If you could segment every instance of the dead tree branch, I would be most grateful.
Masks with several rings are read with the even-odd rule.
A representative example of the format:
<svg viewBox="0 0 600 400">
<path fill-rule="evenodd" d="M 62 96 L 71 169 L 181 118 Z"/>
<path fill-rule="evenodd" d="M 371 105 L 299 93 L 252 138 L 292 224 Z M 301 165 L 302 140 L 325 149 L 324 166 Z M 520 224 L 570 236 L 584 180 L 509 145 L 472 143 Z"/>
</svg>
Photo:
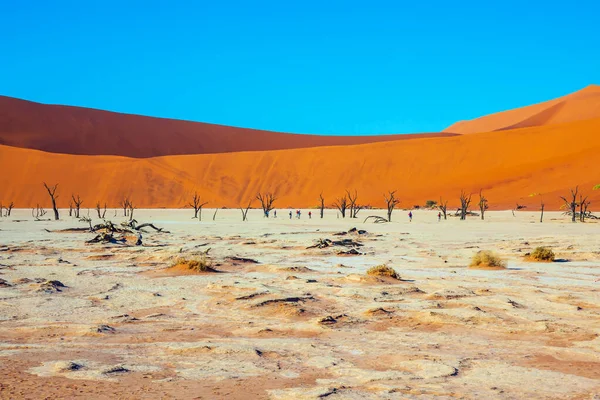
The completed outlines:
<svg viewBox="0 0 600 400">
<path fill-rule="evenodd" d="M 348 205 L 348 200 L 345 194 L 343 197 L 336 199 L 334 205 L 342 215 L 342 218 L 345 218 L 346 212 Z"/>
<path fill-rule="evenodd" d="M 564 205 L 567 210 L 570 210 L 570 213 L 572 218 L 572 222 L 576 223 L 576 214 L 577 206 L 579 205 L 577 201 L 578 190 L 578 186 L 577 185 L 574 189 L 570 189 L 570 196 L 568 200 L 567 197 L 560 196 L 560 198 L 564 201 Z"/>
<path fill-rule="evenodd" d="M 445 221 L 446 219 L 447 221 L 447 206 L 448 202 L 447 200 L 443 200 L 441 196 L 440 198 L 440 201 L 438 207 L 442 213 Z"/>
<path fill-rule="evenodd" d="M 399 201 L 395 196 L 396 191 L 389 191 L 388 195 L 384 195 L 387 207 L 387 215 L 388 217 L 387 221 L 390 222 L 392 221 L 392 213 L 395 207 L 399 202 Z M 379 221 L 374 221 L 377 222 Z"/>
<path fill-rule="evenodd" d="M 484 216 L 485 212 L 488 208 L 488 201 L 486 197 L 483 194 L 482 190 L 480 190 L 479 195 L 479 200 L 478 204 L 480 211 L 481 215 L 481 219 L 484 220 Z"/>
<path fill-rule="evenodd" d="M 320 206 L 319 204 L 320 212 L 320 218 L 323 219 L 324 215 L 325 201 L 322 193 L 321 192 L 319 196 Z"/>
<path fill-rule="evenodd" d="M 55 220 L 59 220 L 59 214 L 56 202 L 59 196 L 56 193 L 56 189 L 57 191 L 58 183 L 51 187 L 53 188 L 49 187 L 45 182 L 43 184 L 51 198 L 53 210 L 54 212 Z"/>
<path fill-rule="evenodd" d="M 460 199 L 460 205 L 461 203 L 460 212 L 460 219 L 462 220 L 466 220 L 466 218 L 471 201 L 472 194 L 467 195 L 463 190 L 461 190 Z"/>
<path fill-rule="evenodd" d="M 248 210 L 252 207 L 251 206 L 252 201 L 251 199 L 248 203 L 248 204 L 245 209 L 242 207 L 240 207 L 240 209 L 242 213 L 243 221 L 246 221 L 247 219 Z"/>
<path fill-rule="evenodd" d="M 262 193 L 258 192 L 256 196 L 256 199 L 260 201 L 262 209 L 263 209 L 264 217 L 268 218 L 270 212 L 273 208 L 273 204 L 274 202 L 277 198 L 275 194 L 270 192 Z"/>
</svg>

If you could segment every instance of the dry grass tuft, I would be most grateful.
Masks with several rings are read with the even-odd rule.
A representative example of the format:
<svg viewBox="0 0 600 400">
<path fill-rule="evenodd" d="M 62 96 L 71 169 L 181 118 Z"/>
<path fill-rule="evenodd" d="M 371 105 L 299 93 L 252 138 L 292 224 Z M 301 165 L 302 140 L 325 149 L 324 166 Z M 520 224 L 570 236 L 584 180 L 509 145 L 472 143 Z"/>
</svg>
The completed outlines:
<svg viewBox="0 0 600 400">
<path fill-rule="evenodd" d="M 393 268 L 389 267 L 386 265 L 379 265 L 371 268 L 367 271 L 367 275 L 376 276 L 386 277 L 390 277 L 394 279 L 400 279 L 400 277 Z"/>
<path fill-rule="evenodd" d="M 491 251 L 487 250 L 482 250 L 473 255 L 471 263 L 469 267 L 473 268 L 490 269 L 502 269 L 506 268 L 506 263 L 498 255 Z"/>
<path fill-rule="evenodd" d="M 542 247 L 536 247 L 534 251 L 529 255 L 529 258 L 533 260 L 538 261 L 553 262 L 555 259 L 555 255 L 552 249 L 548 247 L 544 247 L 540 246 Z"/>
<path fill-rule="evenodd" d="M 171 267 L 184 267 L 192 271 L 197 272 L 217 272 L 212 266 L 212 262 L 204 255 L 199 258 L 193 258 L 189 259 L 185 258 L 179 258 L 174 261 Z"/>
</svg>

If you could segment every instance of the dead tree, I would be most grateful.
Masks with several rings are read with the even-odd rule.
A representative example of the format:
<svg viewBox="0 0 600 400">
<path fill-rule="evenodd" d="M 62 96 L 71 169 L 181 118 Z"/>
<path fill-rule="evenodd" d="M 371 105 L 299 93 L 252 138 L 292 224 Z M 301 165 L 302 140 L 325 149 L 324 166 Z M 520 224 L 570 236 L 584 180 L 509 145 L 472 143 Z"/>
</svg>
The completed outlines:
<svg viewBox="0 0 600 400">
<path fill-rule="evenodd" d="M 447 205 L 448 201 L 446 200 L 444 201 L 441 196 L 440 199 L 440 201 L 438 207 L 442 213 L 445 221 L 446 219 L 447 221 Z"/>
<path fill-rule="evenodd" d="M 577 201 L 578 190 L 578 186 L 576 186 L 575 189 L 570 190 L 571 194 L 569 200 L 565 197 L 561 196 L 559 197 L 564 201 L 566 209 L 571 211 L 570 212 L 572 217 L 572 222 L 576 223 L 576 212 L 578 204 Z"/>
<path fill-rule="evenodd" d="M 584 198 L 582 194 L 580 194 L 579 208 L 580 208 L 579 216 L 581 222 L 585 222 L 586 212 L 587 214 L 587 209 L 589 205 L 589 202 L 587 201 L 588 195 Z"/>
<path fill-rule="evenodd" d="M 76 218 L 80 218 L 80 209 L 82 202 L 82 201 L 79 195 L 78 194 L 76 198 L 75 195 L 72 195 L 72 199 L 74 206 L 75 216 Z"/>
<path fill-rule="evenodd" d="M 348 205 L 348 200 L 345 194 L 344 196 L 335 200 L 334 206 L 338 209 L 342 216 L 342 218 L 345 218 L 346 212 Z"/>
<path fill-rule="evenodd" d="M 70 200 L 69 205 L 69 216 L 71 217 L 73 213 L 73 204 L 72 200 Z"/>
<path fill-rule="evenodd" d="M 100 202 L 97 202 L 96 207 L 97 214 L 99 219 L 104 219 L 107 211 L 107 205 L 105 202 L 104 209 L 104 210 L 101 209 L 101 205 Z"/>
<path fill-rule="evenodd" d="M 482 190 L 480 190 L 479 195 L 479 203 L 478 203 L 481 214 L 481 219 L 484 220 L 484 214 L 485 212 L 488 208 L 488 202 L 487 198 L 483 195 Z"/>
<path fill-rule="evenodd" d="M 44 182 L 43 184 L 46 189 L 47 190 L 52 202 L 53 211 L 54 211 L 55 220 L 59 220 L 59 212 L 56 204 L 56 200 L 60 197 L 56 194 L 56 189 L 57 191 L 58 184 L 56 184 L 51 188 Z"/>
<path fill-rule="evenodd" d="M 130 201 L 128 197 L 124 197 L 119 204 L 123 209 L 124 217 L 127 217 L 130 207 Z"/>
<path fill-rule="evenodd" d="M 194 194 L 192 200 L 188 205 L 194 209 L 194 217 L 191 219 L 198 218 L 200 222 L 201 221 L 201 217 L 202 207 L 209 203 L 207 202 L 202 203 L 200 197 L 197 192 L 194 192 Z"/>
<path fill-rule="evenodd" d="M 128 200 L 129 205 L 128 203 L 129 209 L 128 207 L 129 215 L 129 220 L 132 221 L 133 219 L 134 210 L 136 209 L 136 208 L 132 202 L 131 200 Z"/>
<path fill-rule="evenodd" d="M 522 205 L 517 202 L 515 208 L 516 209 L 511 210 L 512 212 L 513 217 L 516 217 L 515 212 L 516 211 L 518 211 L 527 208 L 527 206 L 523 205 Z"/>
<path fill-rule="evenodd" d="M 320 204 L 319 209 L 320 207 L 320 218 L 323 219 L 324 215 L 325 202 L 324 199 L 322 192 L 319 196 Z"/>
<path fill-rule="evenodd" d="M 594 217 L 591 212 L 592 211 L 588 211 L 588 208 L 591 203 L 590 201 L 586 201 L 584 204 L 583 209 L 583 215 L 584 213 L 585 217 L 592 218 Z M 599 219 L 597 218 L 596 218 L 594 219 Z M 10 216 L 10 213 L 9 214 Z"/>
<path fill-rule="evenodd" d="M 215 208 L 215 212 L 214 212 L 212 220 L 215 221 L 218 210 L 218 208 Z"/>
<path fill-rule="evenodd" d="M 247 219 L 248 210 L 249 210 L 251 206 L 252 201 L 251 199 L 248 203 L 248 204 L 245 209 L 242 207 L 240 207 L 240 209 L 242 213 L 243 221 L 246 221 Z"/>
<path fill-rule="evenodd" d="M 399 201 L 395 196 L 396 191 L 389 191 L 388 195 L 384 195 L 387 207 L 387 211 L 388 221 L 391 222 L 392 220 L 392 213 L 395 207 L 399 202 Z"/>
<path fill-rule="evenodd" d="M 359 205 L 357 201 L 358 195 L 356 190 L 354 190 L 354 194 L 353 194 L 348 190 L 346 190 L 347 196 L 349 202 L 350 212 L 350 218 L 357 218 L 357 216 L 358 212 L 364 207 Z"/>
<path fill-rule="evenodd" d="M 6 210 L 5 216 L 8 217 L 10 217 L 12 209 L 14 208 L 14 202 L 11 202 L 8 207 L 5 208 Z M 0 210 L 0 215 L 1 213 L 1 208 Z"/>
<path fill-rule="evenodd" d="M 44 216 L 46 213 L 46 211 L 37 204 L 35 208 L 32 208 L 32 216 L 33 216 L 35 220 L 39 220 L 39 218 Z"/>
<path fill-rule="evenodd" d="M 267 193 L 259 193 L 256 195 L 256 199 L 260 201 L 262 209 L 263 209 L 264 217 L 268 218 L 270 212 L 273 208 L 273 204 L 276 199 L 277 199 L 275 194 L 270 192 L 265 192 Z"/>
<path fill-rule="evenodd" d="M 540 208 L 541 212 L 540 219 L 540 223 L 543 223 L 543 219 L 545 204 L 542 196 L 540 193 Z"/>
<path fill-rule="evenodd" d="M 460 205 L 461 203 L 460 212 L 460 219 L 462 220 L 466 220 L 466 218 L 471 201 L 472 194 L 467 195 L 464 191 L 461 190 L 460 199 Z"/>
</svg>

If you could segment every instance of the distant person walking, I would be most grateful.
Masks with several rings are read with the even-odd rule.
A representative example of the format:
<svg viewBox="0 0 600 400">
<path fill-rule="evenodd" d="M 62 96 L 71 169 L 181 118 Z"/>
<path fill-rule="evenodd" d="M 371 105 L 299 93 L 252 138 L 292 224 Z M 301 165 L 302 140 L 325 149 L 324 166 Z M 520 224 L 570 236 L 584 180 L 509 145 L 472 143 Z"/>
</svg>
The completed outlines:
<svg viewBox="0 0 600 400">
<path fill-rule="evenodd" d="M 312 212 L 310 210 L 308 213 L 309 218 L 310 220 L 312 216 Z"/>
<path fill-rule="evenodd" d="M 409 216 L 409 222 L 412 222 L 413 215 L 411 210 L 410 212 L 409 210 L 408 218 Z"/>
<path fill-rule="evenodd" d="M 442 216 L 441 212 L 438 212 L 438 222 L 442 221 L 441 220 L 441 216 Z"/>
<path fill-rule="evenodd" d="M 289 218 L 291 221 L 292 217 L 292 212 L 290 209 L 289 214 Z"/>
<path fill-rule="evenodd" d="M 277 218 L 277 211 L 275 210 L 273 210 L 273 217 L 276 218 Z"/>
</svg>

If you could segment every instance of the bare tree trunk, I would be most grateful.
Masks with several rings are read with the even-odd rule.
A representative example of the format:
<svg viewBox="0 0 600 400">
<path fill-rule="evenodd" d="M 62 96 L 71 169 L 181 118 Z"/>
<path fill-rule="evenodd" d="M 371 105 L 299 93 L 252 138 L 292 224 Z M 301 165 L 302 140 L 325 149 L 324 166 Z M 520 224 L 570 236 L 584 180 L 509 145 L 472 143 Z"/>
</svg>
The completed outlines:
<svg viewBox="0 0 600 400">
<path fill-rule="evenodd" d="M 460 200 L 461 205 L 460 212 L 460 219 L 462 220 L 466 220 L 466 218 L 471 200 L 472 195 L 470 193 L 467 197 L 467 194 L 463 191 L 461 191 Z"/>
<path fill-rule="evenodd" d="M 189 204 L 194 210 L 194 217 L 191 219 L 198 218 L 200 222 L 201 220 L 201 215 L 202 207 L 207 204 L 209 203 L 207 202 L 202 203 L 200 199 L 200 197 L 197 192 L 194 192 L 194 194 L 192 200 Z"/>
<path fill-rule="evenodd" d="M 263 194 L 262 193 L 258 193 L 256 197 L 260 202 L 263 210 L 264 217 L 268 218 L 270 212 L 273 208 L 274 200 L 275 202 L 277 198 L 275 194 L 270 192 L 267 192 Z"/>
<path fill-rule="evenodd" d="M 479 206 L 481 214 L 481 219 L 484 220 L 484 216 L 485 212 L 488 208 L 488 200 L 483 195 L 482 190 L 480 190 L 479 197 Z"/>
<path fill-rule="evenodd" d="M 215 211 L 213 215 L 213 220 L 214 222 L 217 214 L 218 208 L 215 208 Z"/>
<path fill-rule="evenodd" d="M 252 200 L 250 200 L 246 208 L 245 209 L 241 207 L 240 208 L 240 209 L 242 213 L 243 221 L 245 221 L 247 220 L 247 216 L 248 210 L 249 210 L 251 206 Z"/>
<path fill-rule="evenodd" d="M 561 198 L 565 203 L 566 208 L 570 210 L 572 218 L 572 222 L 576 223 L 576 212 L 578 204 L 577 202 L 578 186 L 576 186 L 575 189 L 570 190 L 571 194 L 570 199 L 568 201 L 566 197 L 561 196 Z"/>
<path fill-rule="evenodd" d="M 358 204 L 357 200 L 358 196 L 356 190 L 354 190 L 354 194 L 353 194 L 348 190 L 346 190 L 347 196 L 349 202 L 350 208 L 350 218 L 357 218 L 357 214 L 363 207 L 359 205 Z"/>
<path fill-rule="evenodd" d="M 343 197 L 336 199 L 336 201 L 333 205 L 338 209 L 342 216 L 342 218 L 345 218 L 347 206 L 348 206 L 348 200 L 346 196 L 345 194 Z"/>
<path fill-rule="evenodd" d="M 587 195 L 584 199 L 583 195 L 580 195 L 579 207 L 580 209 L 580 220 L 581 222 L 585 222 L 586 212 L 585 210 L 587 209 Z"/>
<path fill-rule="evenodd" d="M 388 222 L 392 222 L 392 214 L 395 207 L 399 202 L 399 201 L 395 196 L 396 191 L 389 191 L 388 195 L 384 195 L 385 201 L 386 201 L 387 209 Z"/>
<path fill-rule="evenodd" d="M 445 221 L 446 219 L 447 221 L 447 205 L 448 201 L 444 201 L 440 196 L 439 208 L 442 212 Z"/>
<path fill-rule="evenodd" d="M 324 202 L 324 198 L 322 192 L 319 196 L 320 202 L 320 218 L 323 219 L 324 215 L 324 209 L 325 207 Z"/>
<path fill-rule="evenodd" d="M 74 212 L 75 210 L 75 216 L 76 218 L 80 218 L 80 210 L 82 203 L 82 201 L 79 195 L 78 194 L 76 198 L 75 195 L 72 195 L 72 201 L 75 207 Z"/>
<path fill-rule="evenodd" d="M 55 220 L 59 220 L 59 214 L 57 206 L 56 201 L 59 196 L 56 193 L 56 189 L 57 191 L 58 184 L 55 184 L 51 189 L 44 181 L 43 186 L 47 189 L 48 193 L 51 198 L 53 210 L 54 212 Z"/>
</svg>

